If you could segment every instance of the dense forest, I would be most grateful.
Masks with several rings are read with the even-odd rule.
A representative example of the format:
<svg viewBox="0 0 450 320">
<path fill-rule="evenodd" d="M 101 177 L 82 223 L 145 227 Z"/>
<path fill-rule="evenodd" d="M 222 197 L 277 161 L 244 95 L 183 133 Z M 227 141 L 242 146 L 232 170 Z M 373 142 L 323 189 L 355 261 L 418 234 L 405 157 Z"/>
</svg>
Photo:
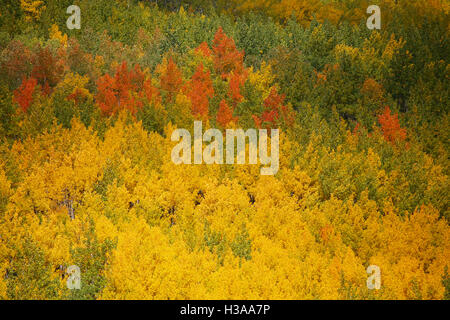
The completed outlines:
<svg viewBox="0 0 450 320">
<path fill-rule="evenodd" d="M 183 0 L 177 1 L 97 0 L 2 0 L 0 14 L 0 299 L 450 299 L 449 116 L 449 8 L 449 0 L 254 0 Z M 195 120 L 201 120 L 205 128 L 279 129 L 279 171 L 274 175 L 260 175 L 261 164 L 176 164 L 171 160 L 172 132 L 179 127 L 192 131 Z M 381 272 L 381 289 L 367 287 L 367 267 L 377 265 Z M 367 23 L 369 5 L 380 6 L 381 28 L 369 29 Z M 71 4 L 80 8 L 80 28 L 68 28 Z M 75 288 L 67 284 L 76 265 L 82 284 Z"/>
</svg>

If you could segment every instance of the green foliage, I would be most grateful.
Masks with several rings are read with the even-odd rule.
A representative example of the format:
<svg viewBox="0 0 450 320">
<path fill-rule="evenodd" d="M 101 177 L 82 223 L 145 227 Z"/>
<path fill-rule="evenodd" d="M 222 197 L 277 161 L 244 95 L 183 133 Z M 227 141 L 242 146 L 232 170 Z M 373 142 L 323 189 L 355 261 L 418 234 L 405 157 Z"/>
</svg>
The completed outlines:
<svg viewBox="0 0 450 320">
<path fill-rule="evenodd" d="M 9 299 L 19 300 L 40 299 L 58 299 L 61 288 L 61 284 L 59 280 L 52 277 L 52 267 L 46 260 L 42 251 L 32 240 L 26 239 L 23 244 L 23 247 L 18 249 L 11 263 L 6 275 L 7 283 L 7 294 Z"/>
<path fill-rule="evenodd" d="M 222 1 L 46 0 L 44 4 L 6 0 L 0 16 L 0 203 L 0 271 L 6 274 L 0 281 L 0 296 L 13 299 L 46 299 L 153 298 L 242 297 L 324 297 L 352 299 L 449 297 L 449 275 L 443 268 L 448 257 L 449 185 L 449 69 L 448 10 L 438 1 L 382 0 L 382 30 L 369 30 L 365 23 L 366 1 Z M 176 166 L 170 161 L 171 131 L 176 128 L 192 129 L 193 120 L 203 119 L 204 128 L 251 128 L 268 125 L 280 129 L 280 172 L 274 177 L 257 177 L 253 166 Z M 379 293 L 368 292 L 364 286 L 364 266 L 377 262 L 395 273 Z M 64 267 L 74 264 L 81 268 L 82 289 L 69 291 L 54 264 Z M 81 30 L 67 30 L 65 9 L 72 4 L 81 6 Z M 66 214 L 75 207 L 75 218 Z"/>
<path fill-rule="evenodd" d="M 230 245 L 231 248 L 234 255 L 243 258 L 247 260 L 251 260 L 251 241 L 249 237 L 248 233 L 244 226 L 243 227 L 241 233 L 238 234 L 235 238 Z"/>
<path fill-rule="evenodd" d="M 83 246 L 73 249 L 71 253 L 74 265 L 76 265 L 80 268 L 81 276 L 81 288 L 78 290 L 70 290 L 67 294 L 67 299 L 74 300 L 95 300 L 99 298 L 101 293 L 107 282 L 104 273 L 107 264 L 108 256 L 115 245 L 111 240 L 107 239 L 103 242 L 99 242 L 96 237 L 93 222 L 91 221 Z"/>
</svg>

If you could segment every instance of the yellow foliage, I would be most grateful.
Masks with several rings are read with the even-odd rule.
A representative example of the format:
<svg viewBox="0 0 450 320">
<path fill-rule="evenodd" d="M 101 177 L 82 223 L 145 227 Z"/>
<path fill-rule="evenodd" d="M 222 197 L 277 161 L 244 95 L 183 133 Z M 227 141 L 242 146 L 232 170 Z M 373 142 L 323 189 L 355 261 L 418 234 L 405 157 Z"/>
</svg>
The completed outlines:
<svg viewBox="0 0 450 320">
<path fill-rule="evenodd" d="M 40 16 L 42 12 L 45 8 L 44 3 L 44 1 L 36 0 L 20 0 L 20 5 L 22 10 L 25 12 L 27 21 L 30 21 L 34 19 L 39 20 Z"/>
<path fill-rule="evenodd" d="M 320 136 L 313 137 L 301 160 L 292 158 L 298 146 L 285 134 L 281 134 L 280 171 L 276 176 L 260 176 L 258 165 L 175 165 L 170 160 L 171 143 L 170 134 L 176 127 L 170 123 L 165 129 L 165 137 L 145 131 L 140 122 L 130 122 L 125 113 L 120 113 L 101 138 L 92 130 L 74 119 L 69 130 L 57 126 L 47 133 L 16 142 L 11 148 L 21 179 L 14 187 L 8 180 L 4 169 L 0 169 L 0 194 L 9 200 L 0 220 L 0 271 L 8 268 L 8 260 L 16 254 L 14 248 L 29 238 L 38 244 L 49 266 L 73 263 L 72 249 L 83 248 L 89 221 L 93 221 L 95 236 L 99 242 L 112 241 L 116 245 L 108 255 L 103 273 L 107 284 L 100 294 L 103 299 L 412 299 L 442 299 L 445 290 L 441 280 L 450 257 L 450 228 L 432 206 L 423 206 L 412 213 L 402 212 L 388 200 L 382 209 L 369 196 L 369 190 L 358 191 L 347 179 L 356 167 L 375 183 L 375 188 L 392 196 L 403 191 L 399 173 L 382 171 L 380 157 L 372 148 L 356 157 L 356 138 L 348 133 L 346 145 L 332 150 L 320 146 Z M 323 200 L 317 177 L 324 176 L 328 165 L 341 180 L 328 200 Z M 371 263 L 381 267 L 382 290 L 370 293 L 366 286 L 366 269 Z M 441 168 L 429 159 L 425 165 L 434 175 L 435 184 L 447 182 Z M 84 86 L 83 77 L 68 75 L 67 78 Z M 0 281 L 0 296 L 5 296 L 5 281 Z M 174 104 L 181 104 L 184 98 L 181 93 Z M 342 194 L 348 194 L 348 200 L 339 199 Z"/>
<path fill-rule="evenodd" d="M 52 24 L 51 28 L 50 26 L 49 35 L 50 39 L 54 39 L 58 40 L 61 46 L 66 47 L 67 45 L 68 38 L 67 34 L 64 34 L 61 32 L 56 24 Z"/>
<path fill-rule="evenodd" d="M 267 98 L 270 92 L 272 83 L 273 83 L 275 78 L 272 73 L 272 69 L 270 65 L 262 62 L 260 69 L 254 72 L 252 66 L 249 71 L 248 80 L 252 86 L 260 92 L 263 99 Z"/>
</svg>

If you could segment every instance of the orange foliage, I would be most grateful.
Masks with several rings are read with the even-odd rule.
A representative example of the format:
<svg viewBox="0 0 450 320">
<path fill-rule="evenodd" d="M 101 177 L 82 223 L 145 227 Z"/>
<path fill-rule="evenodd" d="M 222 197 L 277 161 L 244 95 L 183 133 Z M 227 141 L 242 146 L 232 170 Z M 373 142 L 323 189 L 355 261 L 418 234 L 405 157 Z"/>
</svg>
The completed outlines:
<svg viewBox="0 0 450 320">
<path fill-rule="evenodd" d="M 329 65 L 331 64 L 326 64 L 324 67 L 324 68 L 323 72 L 319 72 L 316 70 L 314 70 L 315 75 L 316 77 L 316 81 L 314 85 L 314 87 L 325 84 L 325 82 L 327 82 L 329 75 L 330 75 L 335 72 L 339 69 L 339 65 L 337 64 Z"/>
<path fill-rule="evenodd" d="M 329 224 L 326 224 L 325 226 L 320 229 L 320 236 L 323 241 L 323 242 L 327 243 L 334 231 L 333 227 Z"/>
<path fill-rule="evenodd" d="M 220 124 L 222 128 L 224 128 L 231 122 L 237 123 L 238 119 L 237 117 L 233 117 L 233 111 L 231 107 L 229 107 L 225 100 L 221 100 L 216 120 Z"/>
<path fill-rule="evenodd" d="M 2 58 L 0 64 L 0 70 L 2 70 L 8 78 L 12 80 L 21 79 L 26 76 L 31 59 L 32 55 L 30 50 L 21 42 L 17 40 L 12 40 L 8 45 L 2 52 Z"/>
<path fill-rule="evenodd" d="M 375 102 L 382 103 L 385 101 L 384 96 L 384 89 L 382 85 L 378 83 L 373 79 L 371 78 L 367 78 L 364 82 L 362 87 L 361 89 L 361 93 L 371 101 Z"/>
<path fill-rule="evenodd" d="M 97 92 L 96 99 L 98 103 L 100 108 L 105 115 L 109 115 L 115 112 L 114 108 L 115 109 L 117 105 L 117 99 L 116 95 L 118 94 L 115 90 L 115 83 L 113 78 L 106 74 L 98 79 L 97 84 Z"/>
<path fill-rule="evenodd" d="M 96 99 L 104 115 L 111 115 L 115 113 L 120 109 L 127 109 L 134 115 L 143 105 L 141 98 L 146 97 L 149 101 L 153 96 L 157 96 L 154 89 L 151 85 L 149 80 L 145 80 L 145 76 L 141 70 L 140 66 L 136 65 L 134 70 L 128 71 L 127 64 L 128 63 L 124 62 L 117 68 L 114 78 L 107 74 L 99 78 L 97 82 L 97 92 Z"/>
<path fill-rule="evenodd" d="M 29 79 L 24 78 L 20 87 L 14 91 L 14 101 L 19 104 L 23 111 L 24 112 L 26 112 L 30 105 L 32 100 L 34 91 L 37 84 L 37 80 L 34 78 L 27 78 Z"/>
<path fill-rule="evenodd" d="M 256 126 L 260 128 L 263 126 L 270 128 L 280 123 L 281 120 L 288 124 L 291 124 L 293 120 L 293 116 L 284 103 L 285 95 L 279 95 L 276 88 L 272 87 L 271 91 L 268 97 L 264 101 L 264 110 L 260 117 L 254 115 L 252 116 L 255 122 Z"/>
<path fill-rule="evenodd" d="M 240 88 L 245 82 L 247 75 L 246 71 L 243 74 L 233 73 L 230 79 L 229 84 L 229 94 L 232 99 L 233 99 L 234 105 L 242 101 L 243 97 L 240 92 Z"/>
<path fill-rule="evenodd" d="M 154 101 L 157 103 L 161 103 L 161 98 L 159 90 L 151 84 L 151 80 L 149 79 L 150 80 L 145 80 L 143 83 L 143 90 L 141 93 L 141 98 L 143 93 L 148 102 L 153 101 Z"/>
<path fill-rule="evenodd" d="M 87 97 L 86 92 L 86 90 L 81 88 L 75 88 L 75 89 L 72 94 L 71 94 L 67 96 L 67 100 L 73 100 L 75 104 L 79 104 L 78 103 L 83 100 L 82 99 Z"/>
<path fill-rule="evenodd" d="M 64 66 L 62 60 L 55 58 L 48 48 L 39 48 L 37 52 L 34 56 L 32 60 L 33 64 L 33 69 L 31 75 L 34 78 L 38 81 L 42 88 L 43 93 L 50 94 L 52 87 L 56 86 L 59 81 L 60 80 L 64 70 Z"/>
<path fill-rule="evenodd" d="M 207 43 L 206 42 L 202 42 L 195 50 L 196 53 L 199 53 L 205 56 L 205 57 L 209 57 L 213 54 L 212 53 Z"/>
<path fill-rule="evenodd" d="M 400 127 L 398 118 L 398 114 L 392 114 L 390 109 L 387 105 L 382 115 L 378 115 L 378 122 L 380 123 L 384 138 L 391 143 L 394 143 L 398 141 L 404 141 L 406 138 L 406 130 Z"/>
<path fill-rule="evenodd" d="M 187 87 L 187 95 L 191 101 L 193 115 L 205 119 L 208 117 L 209 109 L 209 98 L 214 97 L 214 91 L 209 71 L 205 71 L 202 63 L 197 68 L 196 72 L 193 75 Z"/>
<path fill-rule="evenodd" d="M 181 88 L 182 84 L 182 76 L 181 72 L 178 68 L 171 57 L 169 59 L 167 66 L 164 73 L 160 77 L 160 85 L 162 89 L 168 92 L 168 98 L 171 102 L 176 93 L 178 93 Z"/>
<path fill-rule="evenodd" d="M 220 26 L 215 35 L 213 43 L 214 59 L 214 65 L 217 72 L 221 74 L 222 78 L 224 79 L 228 78 L 231 74 L 233 72 L 240 74 L 242 74 L 244 70 L 243 60 L 244 58 L 244 51 L 238 51 L 236 47 L 235 43 L 233 39 L 226 36 L 221 27 Z"/>
<path fill-rule="evenodd" d="M 353 135 L 358 135 L 359 137 L 360 133 L 360 130 L 361 126 L 359 122 L 357 122 L 352 132 Z"/>
</svg>

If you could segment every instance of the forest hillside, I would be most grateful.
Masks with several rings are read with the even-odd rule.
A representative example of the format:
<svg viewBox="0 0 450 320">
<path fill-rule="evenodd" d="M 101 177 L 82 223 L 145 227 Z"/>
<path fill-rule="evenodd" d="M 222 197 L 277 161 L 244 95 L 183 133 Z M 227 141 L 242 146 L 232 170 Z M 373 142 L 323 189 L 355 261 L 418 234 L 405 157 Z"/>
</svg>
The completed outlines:
<svg viewBox="0 0 450 320">
<path fill-rule="evenodd" d="M 449 119 L 449 1 L 376 0 L 372 1 L 270 0 L 163 1 L 109 0 L 3 0 L 0 15 L 0 299 L 446 299 L 450 298 Z M 204 129 L 259 129 L 279 133 L 279 168 L 274 175 L 260 175 L 261 162 L 254 164 L 175 164 L 170 155 L 178 143 L 171 138 L 178 128 L 194 134 L 194 121 L 201 121 Z M 368 28 L 369 5 L 380 6 L 381 28 Z M 382 285 L 375 290 L 368 285 L 368 266 L 379 267 Z M 67 284 L 75 271 L 82 279 L 77 288 Z M 81 15 L 77 25 L 77 7 Z"/>
</svg>

